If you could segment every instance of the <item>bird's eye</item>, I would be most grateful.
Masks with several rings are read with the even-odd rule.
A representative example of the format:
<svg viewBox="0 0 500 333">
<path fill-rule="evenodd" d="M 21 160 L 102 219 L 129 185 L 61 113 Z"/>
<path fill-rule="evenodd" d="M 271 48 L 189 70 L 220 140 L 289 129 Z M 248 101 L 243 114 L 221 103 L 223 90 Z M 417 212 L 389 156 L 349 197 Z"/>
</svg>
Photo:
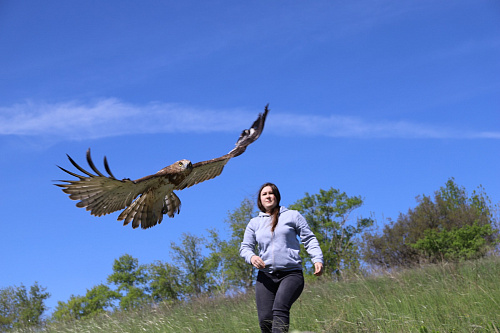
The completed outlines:
<svg viewBox="0 0 500 333">
<path fill-rule="evenodd" d="M 184 165 L 182 164 L 184 163 L 180 162 L 177 164 L 182 167 Z"/>
</svg>

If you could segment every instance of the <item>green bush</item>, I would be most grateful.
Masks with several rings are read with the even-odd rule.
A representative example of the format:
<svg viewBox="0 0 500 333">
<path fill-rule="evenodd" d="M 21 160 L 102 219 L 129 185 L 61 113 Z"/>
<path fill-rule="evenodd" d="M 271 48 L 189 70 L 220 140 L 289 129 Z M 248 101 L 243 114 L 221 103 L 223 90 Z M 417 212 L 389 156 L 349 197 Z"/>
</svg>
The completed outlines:
<svg viewBox="0 0 500 333">
<path fill-rule="evenodd" d="M 476 222 L 472 225 L 467 225 L 461 228 L 454 228 L 449 231 L 432 229 L 425 230 L 424 237 L 420 239 L 415 243 L 410 245 L 415 249 L 419 250 L 424 254 L 432 261 L 441 260 L 452 261 L 472 259 L 483 257 L 487 252 L 489 248 L 485 237 L 493 235 L 493 231 L 491 225 L 487 225 L 479 226 Z"/>
</svg>

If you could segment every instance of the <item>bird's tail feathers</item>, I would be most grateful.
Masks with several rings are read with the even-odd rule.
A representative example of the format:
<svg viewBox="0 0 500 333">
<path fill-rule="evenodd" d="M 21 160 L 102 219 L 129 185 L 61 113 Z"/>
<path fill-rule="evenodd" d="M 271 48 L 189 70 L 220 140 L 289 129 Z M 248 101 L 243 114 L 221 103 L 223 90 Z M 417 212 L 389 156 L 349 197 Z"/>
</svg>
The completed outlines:
<svg viewBox="0 0 500 333">
<path fill-rule="evenodd" d="M 181 202 L 177 195 L 173 192 L 171 192 L 165 196 L 164 206 L 163 207 L 162 214 L 166 214 L 171 218 L 173 218 L 175 214 L 179 214 L 180 212 Z"/>
<path fill-rule="evenodd" d="M 163 215 L 167 213 L 169 217 L 174 217 L 174 214 L 180 212 L 180 207 L 181 203 L 177 195 L 172 192 L 163 197 L 159 197 L 155 196 L 154 191 L 147 191 L 139 197 L 118 216 L 119 221 L 123 220 L 123 226 L 127 225 L 131 222 L 134 229 L 140 226 L 143 230 L 149 228 L 161 223 L 163 219 Z"/>
</svg>

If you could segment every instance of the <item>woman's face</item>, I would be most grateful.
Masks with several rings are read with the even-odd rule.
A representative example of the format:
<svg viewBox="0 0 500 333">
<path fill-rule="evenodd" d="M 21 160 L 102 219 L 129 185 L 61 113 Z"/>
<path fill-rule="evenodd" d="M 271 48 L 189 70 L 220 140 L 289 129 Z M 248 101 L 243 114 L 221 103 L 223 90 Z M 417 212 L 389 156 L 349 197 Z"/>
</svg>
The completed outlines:
<svg viewBox="0 0 500 333">
<path fill-rule="evenodd" d="M 271 187 L 269 186 L 265 186 L 260 193 L 260 197 L 261 203 L 266 211 L 266 213 L 270 213 L 272 209 L 276 206 L 277 202 L 276 203 L 276 198 Z"/>
</svg>

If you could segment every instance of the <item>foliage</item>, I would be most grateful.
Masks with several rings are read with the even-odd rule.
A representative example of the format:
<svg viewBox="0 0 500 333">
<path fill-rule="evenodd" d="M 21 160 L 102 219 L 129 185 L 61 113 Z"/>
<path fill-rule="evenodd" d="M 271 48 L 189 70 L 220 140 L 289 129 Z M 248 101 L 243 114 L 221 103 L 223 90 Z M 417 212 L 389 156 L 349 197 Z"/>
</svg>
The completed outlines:
<svg viewBox="0 0 500 333">
<path fill-rule="evenodd" d="M 0 329 L 3 331 L 7 329 L 40 325 L 43 313 L 48 309 L 44 303 L 50 295 L 45 288 L 39 285 L 37 281 L 30 288 L 29 293 L 24 285 L 17 287 L 8 287 L 0 290 Z"/>
<path fill-rule="evenodd" d="M 59 321 L 70 321 L 85 318 L 94 317 L 105 312 L 116 308 L 115 302 L 119 300 L 119 305 L 121 309 L 131 309 L 148 302 L 150 298 L 146 291 L 147 273 L 145 265 L 139 265 L 138 260 L 130 255 L 126 254 L 114 260 L 113 267 L 113 273 L 107 277 L 107 282 L 117 286 L 117 290 L 112 290 L 109 286 L 102 284 L 95 286 L 87 291 L 85 296 L 72 295 L 67 302 L 59 302 L 52 316 L 53 319 Z"/>
<path fill-rule="evenodd" d="M 291 309 L 291 332 L 315 332 L 320 333 L 391 332 L 451 332 L 458 333 L 481 332 L 498 332 L 500 328 L 500 289 L 497 284 L 500 273 L 500 256 L 454 264 L 443 264 L 408 270 L 384 272 L 375 277 L 360 277 L 338 282 L 329 279 L 307 284 L 301 296 Z M 218 332 L 222 333 L 243 332 L 259 332 L 253 292 L 236 297 L 198 298 L 186 303 L 134 309 L 70 323 L 52 323 L 43 330 L 47 333 L 101 332 L 113 333 L 130 332 L 162 333 L 175 332 Z M 22 330 L 17 333 L 31 333 L 34 331 Z"/>
<path fill-rule="evenodd" d="M 126 254 L 115 260 L 113 266 L 113 272 L 107 279 L 108 282 L 117 286 L 118 291 L 124 293 L 120 298 L 120 307 L 123 309 L 129 309 L 140 305 L 145 302 L 149 301 L 149 297 L 146 292 L 147 272 L 147 267 L 144 265 L 139 265 L 138 259 L 134 258 L 128 254 Z"/>
<path fill-rule="evenodd" d="M 239 247 L 248 221 L 255 215 L 253 202 L 246 197 L 239 207 L 229 212 L 225 222 L 229 230 L 229 238 L 222 238 L 216 230 L 209 230 L 209 239 L 184 233 L 179 244 L 171 243 L 172 264 L 160 261 L 140 266 L 138 259 L 126 254 L 114 261 L 112 274 L 107 278 L 108 285 L 101 284 L 92 288 L 83 296 L 72 295 L 67 303 L 59 302 L 46 331 L 51 332 L 51 327 L 63 328 L 66 322 L 73 331 L 146 331 L 154 332 L 183 331 L 251 331 L 257 327 L 256 322 L 248 313 L 255 313 L 253 297 L 241 293 L 252 288 L 256 271 L 239 256 Z M 346 282 L 359 272 L 361 243 L 363 258 L 369 262 L 392 268 L 410 266 L 424 259 L 428 262 L 439 262 L 443 259 L 457 261 L 455 268 L 462 264 L 460 259 L 480 258 L 499 241 L 499 222 L 494 208 L 482 188 L 468 196 L 464 188 L 457 186 L 452 178 L 431 198 L 427 196 L 417 197 L 418 205 L 385 226 L 381 235 L 371 234 L 365 231 L 373 224 L 373 219 L 359 217 L 351 224 L 351 213 L 364 203 L 360 196 L 351 197 L 337 189 L 321 190 L 318 194 L 306 195 L 289 207 L 303 214 L 319 241 L 324 254 L 326 276 L 335 277 L 342 276 Z M 329 284 L 326 292 L 306 290 L 294 307 L 303 315 L 292 318 L 292 324 L 304 330 L 344 332 L 353 324 L 361 331 L 400 331 L 401 327 L 411 327 L 413 331 L 453 331 L 462 320 L 458 313 L 474 313 L 473 304 L 499 305 L 489 296 L 496 295 L 491 286 L 483 284 L 473 295 L 470 285 L 478 286 L 477 276 L 464 282 L 469 288 L 464 292 L 455 288 L 461 285 L 461 276 L 457 277 L 451 291 L 427 290 L 439 276 L 433 275 L 430 281 L 414 279 L 409 283 L 393 276 L 385 279 L 361 279 L 351 283 L 360 285 L 359 290 L 351 289 L 345 295 L 338 288 L 344 284 Z M 28 293 L 24 286 L 0 289 L 0 330 L 39 324 L 45 308 L 43 301 L 50 296 L 36 283 Z M 458 311 L 448 308 L 448 319 L 439 313 L 448 306 L 433 298 L 426 307 L 436 308 L 435 320 L 431 322 L 424 317 L 430 313 L 420 309 L 421 304 L 440 292 L 439 299 L 458 297 L 453 303 L 470 302 Z M 481 316 L 467 318 L 467 323 L 497 330 L 500 319 L 493 317 L 486 324 Z M 302 246 L 303 265 L 307 276 L 312 275 L 312 266 Z M 99 323 L 95 328 L 85 328 L 85 322 Z M 135 314 L 139 326 L 129 321 L 129 316 Z M 411 305 L 402 308 L 401 299 Z M 364 243 L 359 242 L 359 235 L 363 232 Z M 485 300 L 479 291 L 483 291 L 489 298 Z M 241 307 L 238 300 L 249 303 Z M 442 320 L 449 326 L 438 325 Z M 313 326 L 309 319 L 315 317 Z M 331 313 L 338 314 L 332 320 Z M 417 303 L 411 303 L 418 297 Z"/>
<path fill-rule="evenodd" d="M 464 259 L 476 259 L 485 255 L 489 248 L 485 239 L 493 234 L 493 231 L 490 224 L 480 226 L 476 223 L 471 226 L 466 226 L 459 228 L 452 228 L 450 231 L 446 230 L 437 231 L 436 229 L 427 229 L 424 233 L 424 237 L 418 240 L 415 244 L 411 244 L 412 247 L 425 253 L 431 261 L 441 260 L 454 261 Z"/>
<path fill-rule="evenodd" d="M 86 318 L 93 317 L 103 313 L 108 309 L 113 308 L 113 302 L 121 297 L 119 293 L 110 289 L 107 285 L 100 284 L 88 290 L 85 296 L 78 296 L 72 295 L 67 303 L 59 301 L 55 311 L 52 317 L 54 320 L 61 321 L 69 321 Z"/>
<path fill-rule="evenodd" d="M 323 252 L 325 273 L 340 275 L 344 270 L 357 271 L 359 267 L 359 262 L 358 249 L 354 238 L 365 229 L 373 224 L 372 218 L 358 218 L 355 226 L 347 224 L 353 210 L 363 205 L 363 199 L 358 196 L 349 197 L 345 192 L 341 192 L 337 189 L 330 188 L 329 190 L 320 189 L 319 194 L 310 195 L 306 193 L 304 198 L 299 200 L 289 207 L 292 209 L 297 210 L 306 218 L 311 229 L 315 234 L 319 242 Z M 312 274 L 313 272 L 311 265 L 306 265 L 306 260 L 303 261 L 304 268 L 307 273 Z M 301 257 L 305 259 L 309 257 L 303 246 L 301 252 Z"/>
<path fill-rule="evenodd" d="M 131 309 L 140 307 L 151 302 L 161 302 L 177 300 L 182 287 L 179 279 L 180 271 L 170 264 L 158 261 L 149 265 L 139 265 L 138 259 L 126 254 L 113 262 L 113 273 L 107 278 L 108 282 L 117 286 L 117 291 L 112 290 L 109 286 L 101 284 L 87 291 L 86 296 L 78 296 L 72 295 L 67 302 L 59 301 L 55 311 L 52 316 L 53 321 L 68 321 L 93 317 L 118 308 L 115 303 L 119 300 L 119 308 L 123 310 Z"/>
<path fill-rule="evenodd" d="M 240 290 L 241 288 L 246 289 L 250 288 L 253 284 L 256 273 L 251 265 L 246 264 L 241 258 L 239 254 L 239 250 L 246 226 L 249 220 L 257 214 L 254 211 L 254 204 L 249 198 L 245 198 L 237 209 L 228 213 L 228 217 L 224 222 L 229 226 L 230 232 L 230 236 L 228 240 L 222 240 L 216 230 L 209 230 L 211 241 L 208 247 L 211 251 L 209 259 L 213 268 L 214 278 L 220 293 L 225 293 L 231 289 Z"/>
<path fill-rule="evenodd" d="M 150 295 L 154 302 L 173 302 L 179 298 L 182 289 L 182 285 L 180 279 L 181 273 L 179 269 L 171 264 L 158 261 L 148 266 L 148 278 Z"/>
<path fill-rule="evenodd" d="M 498 223 L 494 214 L 494 208 L 481 186 L 469 196 L 464 188 L 457 185 L 452 177 L 444 186 L 434 193 L 434 201 L 428 196 L 417 197 L 417 206 L 413 209 L 409 209 L 407 214 L 400 214 L 396 222 L 392 221 L 385 226 L 381 235 L 365 233 L 364 237 L 363 258 L 369 263 L 384 267 L 408 267 L 420 263 L 424 259 L 438 260 L 443 259 L 433 255 L 424 257 L 421 252 L 424 248 L 431 249 L 431 243 L 425 243 L 424 238 L 428 241 L 438 239 L 439 233 L 443 232 L 440 237 L 444 237 L 441 242 L 439 251 L 449 253 L 456 252 L 453 247 L 448 249 L 442 248 L 446 244 L 452 245 L 443 241 L 445 237 L 462 237 L 471 232 L 479 232 L 468 228 L 476 225 L 480 228 L 491 227 L 492 232 L 480 232 L 485 242 L 484 246 L 476 247 L 477 251 L 474 255 L 468 254 L 472 248 L 467 251 L 461 251 L 463 258 L 483 256 L 485 247 L 491 247 L 498 242 L 498 230 L 492 228 Z M 464 241 L 462 245 L 474 245 Z M 418 247 L 413 245 L 419 243 Z"/>
<path fill-rule="evenodd" d="M 181 282 L 185 296 L 198 296 L 205 292 L 210 291 L 214 286 L 210 282 L 209 275 L 211 271 L 211 267 L 207 259 L 202 253 L 203 247 L 206 243 L 206 238 L 195 236 L 185 232 L 182 237 L 181 245 L 177 245 L 175 242 L 171 242 L 171 246 L 173 261 L 182 269 Z"/>
</svg>

